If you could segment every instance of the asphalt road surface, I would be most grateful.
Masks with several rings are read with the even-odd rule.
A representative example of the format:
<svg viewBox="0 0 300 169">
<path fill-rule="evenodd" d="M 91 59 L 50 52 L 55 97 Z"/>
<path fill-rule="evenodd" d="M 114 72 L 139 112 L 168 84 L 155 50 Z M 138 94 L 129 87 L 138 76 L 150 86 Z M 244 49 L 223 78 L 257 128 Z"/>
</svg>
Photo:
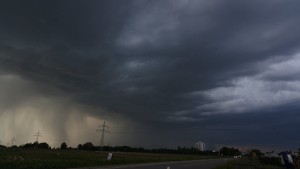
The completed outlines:
<svg viewBox="0 0 300 169">
<path fill-rule="evenodd" d="M 219 165 L 225 164 L 227 159 L 211 159 L 207 160 L 196 160 L 190 161 L 172 162 L 154 163 L 144 164 L 128 165 L 124 166 L 124 165 L 119 166 L 101 167 L 94 167 L 76 168 L 79 169 L 210 169 Z"/>
</svg>

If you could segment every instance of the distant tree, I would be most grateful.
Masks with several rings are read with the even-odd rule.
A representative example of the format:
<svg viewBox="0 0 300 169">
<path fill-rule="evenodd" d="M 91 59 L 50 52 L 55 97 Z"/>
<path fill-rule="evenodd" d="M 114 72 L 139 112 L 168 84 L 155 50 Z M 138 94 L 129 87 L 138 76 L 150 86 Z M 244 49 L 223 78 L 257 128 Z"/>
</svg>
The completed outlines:
<svg viewBox="0 0 300 169">
<path fill-rule="evenodd" d="M 47 149 L 52 148 L 48 145 L 49 144 L 45 142 L 41 143 L 36 142 L 32 143 L 27 143 L 23 145 L 20 145 L 19 148 L 26 148 L 24 149 L 32 148 Z"/>
<path fill-rule="evenodd" d="M 36 146 L 32 143 L 27 143 L 18 147 L 22 148 L 34 148 Z"/>
<path fill-rule="evenodd" d="M 82 145 L 82 150 L 96 150 L 96 147 L 90 142 L 88 142 Z"/>
<path fill-rule="evenodd" d="M 7 147 L 3 145 L 0 145 L 0 150 L 6 149 Z"/>
<path fill-rule="evenodd" d="M 225 156 L 232 156 L 239 155 L 242 153 L 237 149 L 233 148 L 223 147 L 220 151 L 220 153 L 224 155 Z"/>
<path fill-rule="evenodd" d="M 39 143 L 37 144 L 37 148 L 44 149 L 49 149 L 50 148 L 48 144 L 45 142 L 41 143 Z"/>
<path fill-rule="evenodd" d="M 78 150 L 82 150 L 82 145 L 80 143 L 77 147 Z"/>
<path fill-rule="evenodd" d="M 61 149 L 67 149 L 67 145 L 64 141 L 61 145 Z"/>
<path fill-rule="evenodd" d="M 9 148 L 14 149 L 19 148 L 15 145 L 14 145 Z"/>
</svg>

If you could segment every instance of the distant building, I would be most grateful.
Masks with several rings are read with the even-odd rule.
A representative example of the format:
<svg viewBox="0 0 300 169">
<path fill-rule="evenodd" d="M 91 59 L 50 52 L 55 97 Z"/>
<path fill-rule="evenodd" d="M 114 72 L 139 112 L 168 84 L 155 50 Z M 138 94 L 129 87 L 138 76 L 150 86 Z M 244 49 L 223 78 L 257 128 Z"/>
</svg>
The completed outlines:
<svg viewBox="0 0 300 169">
<path fill-rule="evenodd" d="M 200 151 L 204 151 L 205 149 L 205 143 L 201 142 L 198 142 L 194 145 L 196 146 L 194 147 Z"/>
</svg>

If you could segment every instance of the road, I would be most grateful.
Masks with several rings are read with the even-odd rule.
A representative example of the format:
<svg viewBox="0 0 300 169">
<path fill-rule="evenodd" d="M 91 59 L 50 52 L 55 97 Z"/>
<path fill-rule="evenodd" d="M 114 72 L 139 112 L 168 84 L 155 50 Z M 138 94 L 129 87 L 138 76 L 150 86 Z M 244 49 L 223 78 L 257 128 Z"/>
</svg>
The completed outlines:
<svg viewBox="0 0 300 169">
<path fill-rule="evenodd" d="M 207 160 L 197 160 L 189 161 L 173 162 L 153 163 L 145 164 L 125 165 L 105 167 L 94 167 L 76 168 L 79 169 L 210 169 L 216 166 L 221 165 L 226 163 L 226 159 L 211 159 Z"/>
</svg>

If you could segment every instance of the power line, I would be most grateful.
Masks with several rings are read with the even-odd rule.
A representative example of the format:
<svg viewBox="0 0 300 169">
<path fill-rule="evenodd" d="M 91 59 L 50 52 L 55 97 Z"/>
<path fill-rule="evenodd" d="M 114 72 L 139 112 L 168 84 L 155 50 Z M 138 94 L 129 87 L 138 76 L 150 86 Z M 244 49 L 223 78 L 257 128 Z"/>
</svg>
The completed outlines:
<svg viewBox="0 0 300 169">
<path fill-rule="evenodd" d="M 101 129 L 96 130 L 96 132 L 100 132 L 101 133 L 101 137 L 100 146 L 103 146 L 104 144 L 104 133 L 108 133 L 111 132 L 107 129 L 109 129 L 109 126 L 105 125 L 105 121 L 104 120 L 102 127 L 100 124 L 99 127 Z"/>
</svg>

